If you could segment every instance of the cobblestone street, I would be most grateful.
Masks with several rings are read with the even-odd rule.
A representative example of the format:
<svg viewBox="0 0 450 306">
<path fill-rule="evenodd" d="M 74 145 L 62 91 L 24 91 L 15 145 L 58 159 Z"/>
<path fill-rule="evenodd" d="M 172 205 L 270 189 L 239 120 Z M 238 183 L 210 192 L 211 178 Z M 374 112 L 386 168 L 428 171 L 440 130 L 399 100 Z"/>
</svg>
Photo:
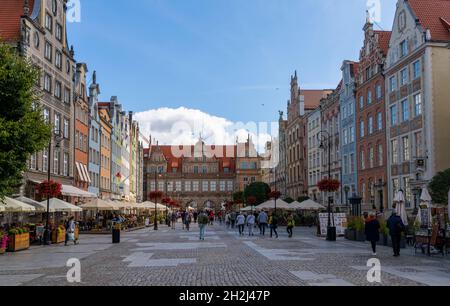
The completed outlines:
<svg viewBox="0 0 450 306">
<path fill-rule="evenodd" d="M 279 229 L 280 239 L 262 238 L 258 235 L 254 237 L 239 237 L 237 232 L 218 224 L 208 227 L 205 241 L 198 240 L 198 229 L 195 224 L 190 232 L 183 231 L 179 222 L 175 231 L 164 225 L 156 232 L 149 228 L 128 233 L 122 233 L 122 243 L 112 246 L 110 235 L 105 236 L 83 235 L 78 246 L 66 246 L 35 247 L 23 252 L 6 254 L 0 257 L 0 285 L 43 285 L 54 286 L 69 285 L 66 279 L 67 268 L 66 263 L 69 258 L 77 258 L 81 260 L 81 285 L 110 285 L 131 286 L 152 285 L 175 286 L 241 286 L 346 286 L 371 285 L 367 280 L 367 261 L 372 257 L 369 245 L 363 243 L 346 241 L 341 238 L 334 244 L 314 235 L 315 229 L 297 228 L 292 239 L 288 238 L 283 228 Z M 428 257 L 421 255 L 414 256 L 412 249 L 403 250 L 402 257 L 394 259 L 390 248 L 380 246 L 378 254 L 382 266 L 381 285 L 450 285 L 450 261 L 440 256 Z"/>
</svg>

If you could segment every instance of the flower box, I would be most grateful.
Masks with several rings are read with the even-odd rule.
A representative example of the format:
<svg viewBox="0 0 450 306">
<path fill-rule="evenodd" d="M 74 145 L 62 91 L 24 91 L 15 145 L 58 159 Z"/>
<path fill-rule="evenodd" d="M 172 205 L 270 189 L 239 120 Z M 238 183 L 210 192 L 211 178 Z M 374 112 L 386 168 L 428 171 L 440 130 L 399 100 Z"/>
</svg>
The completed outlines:
<svg viewBox="0 0 450 306">
<path fill-rule="evenodd" d="M 351 241 L 355 241 L 356 239 L 356 231 L 352 229 L 348 229 L 345 231 L 346 235 L 346 239 L 350 240 Z"/>
<path fill-rule="evenodd" d="M 356 231 L 356 241 L 363 242 L 367 241 L 366 240 L 366 236 L 364 232 L 360 231 Z"/>
<path fill-rule="evenodd" d="M 54 244 L 58 244 L 64 242 L 65 242 L 66 236 L 66 230 L 61 228 L 58 230 L 53 230 L 52 233 L 52 243 Z"/>
<path fill-rule="evenodd" d="M 388 244 L 388 236 L 382 233 L 380 233 L 379 236 L 380 237 L 378 243 L 377 241 L 377 245 L 382 246 L 387 246 Z"/>
<path fill-rule="evenodd" d="M 8 251 L 13 252 L 15 252 L 28 249 L 30 246 L 30 237 L 29 233 L 26 233 L 22 234 L 10 235 L 9 240 Z"/>
</svg>

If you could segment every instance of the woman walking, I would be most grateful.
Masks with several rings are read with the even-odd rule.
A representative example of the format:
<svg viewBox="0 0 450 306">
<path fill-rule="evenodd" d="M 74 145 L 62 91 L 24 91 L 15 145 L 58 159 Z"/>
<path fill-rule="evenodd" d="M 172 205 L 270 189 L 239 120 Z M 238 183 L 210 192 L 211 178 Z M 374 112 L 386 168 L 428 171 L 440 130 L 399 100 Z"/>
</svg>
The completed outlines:
<svg viewBox="0 0 450 306">
<path fill-rule="evenodd" d="M 289 213 L 287 219 L 287 231 L 290 239 L 291 238 L 293 237 L 293 229 L 295 226 L 295 221 L 293 216 L 292 213 Z"/>
<path fill-rule="evenodd" d="M 277 229 L 278 227 L 278 222 L 277 218 L 274 213 L 271 213 L 270 216 L 269 221 L 270 231 L 270 235 L 271 239 L 273 237 L 273 233 L 275 233 L 277 239 L 278 237 Z"/>
<path fill-rule="evenodd" d="M 375 256 L 377 255 L 376 248 L 377 243 L 379 240 L 379 236 L 380 224 L 376 217 L 374 213 L 371 213 L 367 218 L 365 224 L 365 233 L 367 241 L 370 241 L 371 243 L 373 254 L 371 255 Z"/>
</svg>

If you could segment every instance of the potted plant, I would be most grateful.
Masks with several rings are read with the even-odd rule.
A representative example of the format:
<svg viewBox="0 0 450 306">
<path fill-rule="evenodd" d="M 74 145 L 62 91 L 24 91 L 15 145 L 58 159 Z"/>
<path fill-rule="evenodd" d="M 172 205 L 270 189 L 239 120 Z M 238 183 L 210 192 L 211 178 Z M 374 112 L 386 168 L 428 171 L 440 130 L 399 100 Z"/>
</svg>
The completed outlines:
<svg viewBox="0 0 450 306">
<path fill-rule="evenodd" d="M 358 241 L 362 242 L 366 241 L 365 228 L 364 220 L 360 217 L 356 217 L 355 220 L 356 239 L 356 241 Z"/>
<path fill-rule="evenodd" d="M 62 225 L 61 225 L 52 231 L 52 243 L 54 244 L 58 244 L 64 242 L 65 242 L 66 231 L 64 226 Z"/>
<path fill-rule="evenodd" d="M 346 239 L 353 241 L 357 240 L 356 239 L 355 219 L 354 217 L 350 217 L 348 220 L 347 225 L 347 230 L 346 228 L 345 235 Z"/>
<path fill-rule="evenodd" d="M 0 254 L 4 254 L 6 252 L 8 240 L 8 235 L 6 233 L 2 232 L 0 232 Z"/>
<path fill-rule="evenodd" d="M 9 230 L 8 235 L 8 251 L 14 252 L 22 250 L 28 249 L 30 245 L 30 236 L 28 230 L 25 228 L 14 228 Z"/>
<path fill-rule="evenodd" d="M 380 240 L 378 241 L 378 245 L 387 246 L 388 244 L 388 240 L 389 230 L 387 226 L 386 220 L 384 218 L 380 218 L 382 219 L 379 219 L 380 227 Z"/>
</svg>

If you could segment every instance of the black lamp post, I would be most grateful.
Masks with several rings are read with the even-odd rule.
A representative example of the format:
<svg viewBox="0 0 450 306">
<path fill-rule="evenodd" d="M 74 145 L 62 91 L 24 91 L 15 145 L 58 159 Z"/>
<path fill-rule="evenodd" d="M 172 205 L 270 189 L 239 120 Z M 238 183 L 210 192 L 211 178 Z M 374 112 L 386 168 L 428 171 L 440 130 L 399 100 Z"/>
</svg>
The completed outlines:
<svg viewBox="0 0 450 306">
<path fill-rule="evenodd" d="M 331 179 L 331 135 L 326 131 L 321 131 L 319 135 L 320 135 L 321 139 L 321 143 L 320 147 L 321 149 L 325 149 L 324 142 L 326 141 L 327 142 L 328 152 L 328 179 Z M 333 197 L 329 196 L 328 199 L 328 213 L 327 234 L 327 241 L 336 241 L 336 227 L 331 225 L 331 206 L 333 199 Z M 334 221 L 333 219 L 333 223 L 334 225 Z"/>
</svg>

